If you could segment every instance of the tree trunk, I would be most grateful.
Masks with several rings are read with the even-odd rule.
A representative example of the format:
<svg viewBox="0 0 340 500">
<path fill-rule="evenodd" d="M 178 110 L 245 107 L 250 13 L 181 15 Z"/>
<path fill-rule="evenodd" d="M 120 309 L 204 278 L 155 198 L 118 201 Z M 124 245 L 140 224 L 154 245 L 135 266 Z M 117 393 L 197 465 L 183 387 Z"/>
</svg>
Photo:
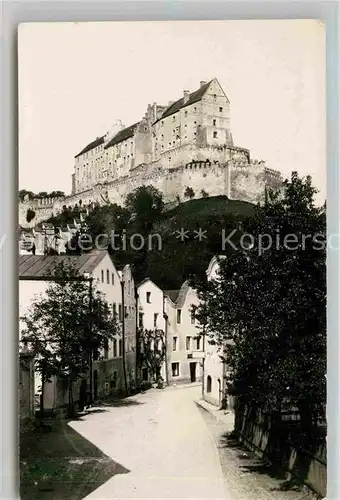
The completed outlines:
<svg viewBox="0 0 340 500">
<path fill-rule="evenodd" d="M 71 379 L 69 379 L 69 393 L 68 391 L 69 399 L 69 416 L 72 417 L 73 417 L 75 413 L 73 397 L 73 383 Z"/>
</svg>

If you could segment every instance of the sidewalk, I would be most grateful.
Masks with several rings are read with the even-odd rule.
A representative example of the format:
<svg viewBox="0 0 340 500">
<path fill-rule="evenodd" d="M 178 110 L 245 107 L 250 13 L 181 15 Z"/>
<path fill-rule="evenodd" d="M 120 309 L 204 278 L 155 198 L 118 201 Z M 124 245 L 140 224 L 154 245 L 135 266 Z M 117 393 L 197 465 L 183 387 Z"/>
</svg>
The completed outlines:
<svg viewBox="0 0 340 500">
<path fill-rule="evenodd" d="M 209 403 L 202 399 L 197 399 L 193 401 L 200 407 L 211 414 L 215 418 L 219 421 L 224 424 L 226 432 L 232 432 L 234 428 L 234 413 L 230 410 L 222 410 L 215 406 Z"/>
</svg>

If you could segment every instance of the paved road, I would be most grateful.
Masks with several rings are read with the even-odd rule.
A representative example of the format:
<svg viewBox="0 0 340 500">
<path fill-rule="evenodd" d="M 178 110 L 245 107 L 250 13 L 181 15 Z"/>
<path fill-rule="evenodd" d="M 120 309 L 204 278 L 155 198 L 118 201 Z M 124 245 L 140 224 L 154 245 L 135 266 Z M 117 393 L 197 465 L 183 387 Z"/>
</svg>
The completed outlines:
<svg viewBox="0 0 340 500">
<path fill-rule="evenodd" d="M 283 479 L 279 480 L 262 471 L 250 453 L 245 453 L 237 446 L 226 446 L 225 439 L 226 424 L 219 421 L 206 411 L 196 405 L 194 401 L 200 399 L 200 387 L 187 386 L 160 390 L 153 390 L 120 402 L 124 406 L 106 408 L 89 414 L 81 421 L 72 422 L 72 427 L 109 457 L 129 471 L 125 474 L 117 473 L 83 500 L 106 499 L 160 499 L 261 500 L 310 500 L 312 497 L 300 491 L 282 490 Z"/>
<path fill-rule="evenodd" d="M 89 495 L 85 500 L 102 499 L 196 499 L 224 500 L 231 498 L 225 488 L 218 452 L 212 436 L 201 413 L 193 401 L 200 396 L 200 386 L 162 390 L 154 390 L 131 398 L 131 404 L 119 407 L 107 407 L 105 412 L 89 414 L 81 421 L 72 422 L 71 426 L 104 453 L 130 471 L 126 474 L 116 475 Z"/>
</svg>

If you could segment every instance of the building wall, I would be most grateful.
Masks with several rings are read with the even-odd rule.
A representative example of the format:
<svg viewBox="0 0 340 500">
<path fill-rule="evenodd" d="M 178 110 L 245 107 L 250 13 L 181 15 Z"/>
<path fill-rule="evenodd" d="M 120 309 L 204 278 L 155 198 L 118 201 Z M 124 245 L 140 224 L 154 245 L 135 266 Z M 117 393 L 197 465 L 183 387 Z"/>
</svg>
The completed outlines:
<svg viewBox="0 0 340 500">
<path fill-rule="evenodd" d="M 138 296 L 138 323 L 139 327 L 148 330 L 160 329 L 166 334 L 166 329 L 165 320 L 163 314 L 163 306 L 164 296 L 162 290 L 150 280 L 146 280 L 137 288 Z M 166 372 L 165 361 L 161 370 L 161 375 L 165 381 L 166 379 Z M 150 298 L 148 303 L 147 294 L 150 294 Z"/>
<path fill-rule="evenodd" d="M 108 388 L 113 392 L 112 381 L 116 381 L 115 388 L 116 392 L 123 388 L 122 348 L 118 346 L 122 342 L 121 329 L 109 343 L 106 359 L 93 363 L 93 370 L 98 372 L 98 395 L 107 394 Z M 114 304 L 118 316 L 122 302 L 121 278 L 108 253 L 104 257 L 93 273 L 94 287 L 103 293 L 109 306 L 114 310 Z M 130 267 L 126 266 L 124 273 L 124 278 L 127 284 L 125 302 L 129 314 L 126 319 L 126 356 L 129 375 L 131 382 L 134 377 L 135 361 L 136 328 L 135 311 L 134 285 Z M 31 280 L 19 280 L 19 311 L 20 317 L 29 311 L 30 306 L 35 298 L 46 293 L 50 282 Z M 56 379 L 45 385 L 44 405 L 47 410 L 68 404 L 68 392 L 65 393 L 61 382 Z M 41 385 L 41 375 L 35 374 L 35 393 L 39 392 Z M 79 383 L 74 385 L 74 396 L 79 397 Z M 24 328 L 24 324 L 20 319 L 19 332 Z"/>
<path fill-rule="evenodd" d="M 205 346 L 204 372 L 203 395 L 204 399 L 208 402 L 215 405 L 220 406 L 222 402 L 224 383 L 224 376 L 225 368 L 220 358 L 220 350 L 218 346 L 209 344 L 209 337 L 205 336 L 204 342 Z M 217 279 L 218 275 L 219 264 L 215 258 L 213 258 L 207 270 L 207 280 Z"/>
<path fill-rule="evenodd" d="M 136 308 L 135 285 L 130 265 L 125 265 L 122 271 L 122 279 L 124 282 L 124 304 L 126 312 L 125 315 L 125 346 L 126 360 L 127 380 L 129 385 L 132 386 L 136 380 L 136 315 L 137 313 Z"/>
<path fill-rule="evenodd" d="M 169 383 L 173 384 L 189 382 L 199 382 L 202 378 L 203 340 L 200 338 L 196 340 L 195 338 L 199 335 L 200 331 L 192 320 L 191 311 L 193 305 L 197 305 L 198 301 L 196 293 L 192 288 L 188 287 L 186 291 L 182 286 L 179 297 L 182 291 L 185 296 L 183 303 L 179 306 L 173 303 L 168 296 L 165 300 L 165 310 L 168 317 L 168 323 L 167 327 L 168 337 L 168 363 Z M 191 378 L 190 364 L 193 364 L 194 379 Z M 178 363 L 178 375 L 174 373 L 174 364 Z M 178 311 L 180 311 L 180 319 L 178 316 Z"/>
</svg>

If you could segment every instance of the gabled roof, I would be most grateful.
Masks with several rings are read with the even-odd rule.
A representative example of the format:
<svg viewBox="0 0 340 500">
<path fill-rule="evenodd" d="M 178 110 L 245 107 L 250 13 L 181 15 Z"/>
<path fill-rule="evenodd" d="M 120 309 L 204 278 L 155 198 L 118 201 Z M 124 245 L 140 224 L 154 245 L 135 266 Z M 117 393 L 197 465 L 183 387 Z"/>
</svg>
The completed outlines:
<svg viewBox="0 0 340 500">
<path fill-rule="evenodd" d="M 218 265 L 221 260 L 226 259 L 226 256 L 224 255 L 217 255 L 213 257 L 212 258 L 210 262 L 206 271 L 206 275 L 209 277 L 211 275 L 213 268 L 216 264 Z"/>
<path fill-rule="evenodd" d="M 19 279 L 33 280 L 50 279 L 48 275 L 53 272 L 56 267 L 62 263 L 76 268 L 79 274 L 92 273 L 102 260 L 108 253 L 104 250 L 94 250 L 92 252 L 78 256 L 53 255 L 49 256 L 43 255 L 19 255 Z"/>
<path fill-rule="evenodd" d="M 128 139 L 134 135 L 136 129 L 140 122 L 138 122 L 124 129 L 119 132 L 105 145 L 104 149 L 106 149 L 114 145 L 124 141 Z"/>
<path fill-rule="evenodd" d="M 173 114 L 180 110 L 180 109 L 195 103 L 201 100 L 213 80 L 211 80 L 204 84 L 197 90 L 189 94 L 188 99 L 186 102 L 184 97 L 181 98 L 168 107 L 163 113 L 155 122 L 156 123 L 164 118 Z"/>
<path fill-rule="evenodd" d="M 177 298 L 180 291 L 179 289 L 177 290 L 166 290 L 165 289 L 164 294 L 169 297 L 174 304 L 176 303 Z"/>
<path fill-rule="evenodd" d="M 105 135 L 104 135 L 100 137 L 90 143 L 82 150 L 76 155 L 75 154 L 75 158 L 87 152 L 104 143 L 104 139 Z"/>
</svg>

